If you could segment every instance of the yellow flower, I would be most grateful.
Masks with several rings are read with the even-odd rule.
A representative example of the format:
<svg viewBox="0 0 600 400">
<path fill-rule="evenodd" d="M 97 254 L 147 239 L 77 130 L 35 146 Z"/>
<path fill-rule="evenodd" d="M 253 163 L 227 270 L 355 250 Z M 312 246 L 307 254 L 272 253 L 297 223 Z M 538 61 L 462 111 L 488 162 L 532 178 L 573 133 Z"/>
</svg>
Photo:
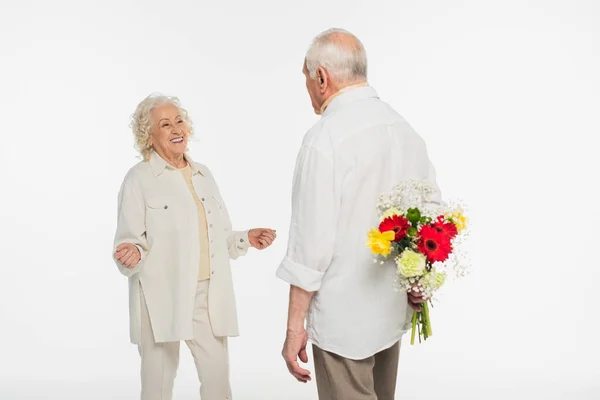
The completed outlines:
<svg viewBox="0 0 600 400">
<path fill-rule="evenodd" d="M 425 273 L 426 269 L 426 258 L 423 254 L 407 249 L 396 259 L 398 273 L 404 277 L 408 278 L 412 277 L 416 277 L 420 276 Z"/>
<path fill-rule="evenodd" d="M 395 236 L 395 232 L 393 231 L 380 232 L 377 228 L 373 228 L 367 233 L 368 239 L 367 245 L 373 253 L 382 255 L 387 257 L 391 252 L 391 243 Z"/>
<path fill-rule="evenodd" d="M 458 233 L 460 233 L 466 227 L 467 219 L 461 212 L 455 212 L 449 213 L 446 217 L 452 221 L 455 225 L 457 229 Z"/>
</svg>

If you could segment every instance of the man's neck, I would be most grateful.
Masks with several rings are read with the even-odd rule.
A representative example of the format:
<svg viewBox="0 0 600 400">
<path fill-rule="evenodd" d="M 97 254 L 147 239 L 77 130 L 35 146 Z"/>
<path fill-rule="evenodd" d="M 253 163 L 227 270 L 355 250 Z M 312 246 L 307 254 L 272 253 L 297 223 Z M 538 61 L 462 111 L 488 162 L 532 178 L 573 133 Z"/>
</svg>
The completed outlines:
<svg viewBox="0 0 600 400">
<path fill-rule="evenodd" d="M 320 108 L 320 115 L 322 115 L 331 102 L 337 97 L 342 94 L 346 92 L 355 88 L 366 86 L 368 85 L 367 81 L 363 81 L 359 82 L 356 82 L 345 86 L 336 91 L 336 92 L 327 98 L 323 103 Z"/>
</svg>

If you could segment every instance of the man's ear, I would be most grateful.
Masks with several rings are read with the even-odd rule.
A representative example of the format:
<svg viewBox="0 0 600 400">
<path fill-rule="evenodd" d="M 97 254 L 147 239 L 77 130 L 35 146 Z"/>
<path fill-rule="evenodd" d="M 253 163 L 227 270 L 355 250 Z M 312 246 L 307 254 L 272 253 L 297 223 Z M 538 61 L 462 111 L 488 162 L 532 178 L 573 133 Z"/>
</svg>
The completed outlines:
<svg viewBox="0 0 600 400">
<path fill-rule="evenodd" d="M 328 86 L 329 82 L 329 78 L 327 72 L 324 68 L 320 67 L 318 67 L 317 72 L 317 78 L 321 92 L 325 92 Z"/>
</svg>

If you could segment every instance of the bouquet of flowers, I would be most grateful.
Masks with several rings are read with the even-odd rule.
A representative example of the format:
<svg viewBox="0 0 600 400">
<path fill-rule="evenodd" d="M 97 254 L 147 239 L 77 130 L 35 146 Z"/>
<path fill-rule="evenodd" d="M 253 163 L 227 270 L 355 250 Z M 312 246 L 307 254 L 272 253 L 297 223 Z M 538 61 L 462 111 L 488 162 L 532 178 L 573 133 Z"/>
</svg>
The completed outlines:
<svg viewBox="0 0 600 400">
<path fill-rule="evenodd" d="M 379 226 L 368 232 L 368 246 L 377 257 L 373 260 L 383 265 L 385 261 L 393 259 L 397 269 L 395 289 L 409 292 L 419 292 L 433 306 L 431 302 L 432 295 L 444 285 L 448 276 L 461 277 L 467 273 L 466 254 L 461 248 L 468 233 L 464 208 L 461 204 L 450 205 L 433 203 L 431 198 L 434 193 L 434 187 L 425 181 L 407 180 L 396 186 L 390 195 L 381 195 L 377 206 L 380 222 Z M 421 336 L 425 340 L 432 335 L 428 303 L 423 302 L 420 311 L 413 311 L 412 321 L 411 344 L 413 346 L 416 330 L 421 343 Z"/>
</svg>

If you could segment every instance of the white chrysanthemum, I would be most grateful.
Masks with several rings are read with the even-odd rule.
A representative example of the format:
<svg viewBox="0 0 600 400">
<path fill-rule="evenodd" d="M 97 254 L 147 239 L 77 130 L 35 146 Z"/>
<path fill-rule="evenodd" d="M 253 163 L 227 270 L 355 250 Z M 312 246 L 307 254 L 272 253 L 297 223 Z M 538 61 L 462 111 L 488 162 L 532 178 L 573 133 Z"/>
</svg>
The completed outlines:
<svg viewBox="0 0 600 400">
<path fill-rule="evenodd" d="M 431 290 L 432 292 L 437 290 L 444 284 L 446 277 L 446 272 L 439 272 L 434 269 L 432 269 L 427 273 L 420 279 L 420 283 L 425 287 Z"/>
<path fill-rule="evenodd" d="M 389 208 L 387 208 L 380 216 L 380 220 L 382 221 L 387 218 L 390 217 L 397 215 L 402 215 L 404 214 L 400 209 L 393 207 Z"/>
<path fill-rule="evenodd" d="M 397 268 L 397 272 L 404 277 L 408 278 L 417 277 L 425 273 L 426 267 L 426 258 L 423 254 L 410 250 L 405 250 L 396 258 Z"/>
</svg>

